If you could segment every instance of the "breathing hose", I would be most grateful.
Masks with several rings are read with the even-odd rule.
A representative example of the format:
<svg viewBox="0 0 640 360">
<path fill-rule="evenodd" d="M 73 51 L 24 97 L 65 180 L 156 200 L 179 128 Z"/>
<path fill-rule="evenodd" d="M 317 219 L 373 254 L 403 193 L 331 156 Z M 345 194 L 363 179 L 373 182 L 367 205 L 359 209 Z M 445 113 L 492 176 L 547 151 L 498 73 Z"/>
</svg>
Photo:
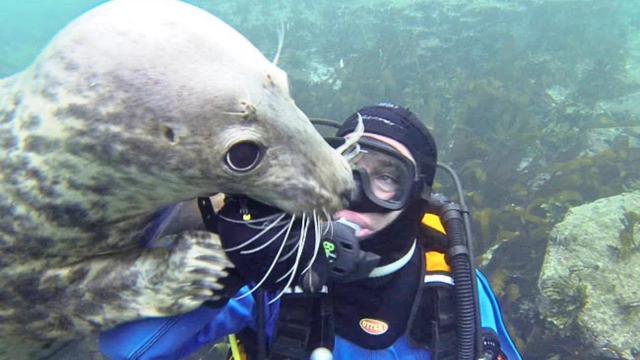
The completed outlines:
<svg viewBox="0 0 640 360">
<path fill-rule="evenodd" d="M 456 327 L 457 341 L 457 360 L 474 360 L 483 354 L 481 338 L 479 309 L 477 295 L 477 286 L 471 234 L 469 212 L 464 201 L 463 192 L 459 179 L 454 171 L 449 166 L 442 164 L 437 165 L 451 175 L 456 187 L 460 203 L 444 202 L 438 204 L 438 211 L 449 240 L 448 247 L 448 256 L 455 285 L 454 290 L 456 302 L 457 323 Z"/>
</svg>

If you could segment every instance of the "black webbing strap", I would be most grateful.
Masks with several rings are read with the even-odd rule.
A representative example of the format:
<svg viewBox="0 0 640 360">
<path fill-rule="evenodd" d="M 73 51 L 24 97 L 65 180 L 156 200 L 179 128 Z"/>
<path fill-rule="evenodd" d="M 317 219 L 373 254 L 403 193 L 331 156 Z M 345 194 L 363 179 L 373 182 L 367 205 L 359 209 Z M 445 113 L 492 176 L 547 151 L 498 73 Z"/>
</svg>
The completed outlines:
<svg viewBox="0 0 640 360">
<path fill-rule="evenodd" d="M 265 293 L 262 289 L 258 289 L 255 295 L 257 311 L 257 328 L 256 351 L 256 355 L 258 360 L 265 360 L 267 351 L 266 328 L 266 304 Z"/>
<path fill-rule="evenodd" d="M 307 359 L 309 339 L 311 334 L 315 299 L 309 296 L 283 296 L 281 300 L 279 317 L 269 359 L 273 360 L 298 359 Z"/>
<path fill-rule="evenodd" d="M 442 287 L 438 287 L 429 289 L 433 311 L 435 315 L 433 323 L 434 326 L 432 336 L 432 342 L 433 352 L 435 356 L 434 359 L 441 360 L 456 359 L 457 340 L 456 331 L 456 321 L 453 291 L 454 290 Z"/>
<path fill-rule="evenodd" d="M 335 343 L 335 323 L 333 307 L 333 299 L 329 294 L 324 294 L 319 297 L 320 305 L 320 312 L 319 325 L 316 327 L 319 328 L 317 341 L 312 337 L 312 345 L 315 347 L 323 347 L 333 351 Z"/>
<path fill-rule="evenodd" d="M 439 285 L 429 285 L 423 282 L 419 288 L 413 304 L 408 324 L 408 335 L 410 343 L 415 347 L 421 347 L 431 349 L 433 360 L 451 360 L 455 359 L 456 339 L 456 330 L 455 326 L 456 322 L 453 288 L 445 284 Z M 423 262 L 421 268 L 421 281 L 427 275 L 425 263 Z M 425 261 L 424 256 L 421 261 Z"/>
<path fill-rule="evenodd" d="M 218 218 L 215 213 L 211 200 L 207 197 L 199 197 L 197 200 L 199 209 L 206 229 L 212 232 L 218 233 L 217 226 L 218 222 Z"/>
<path fill-rule="evenodd" d="M 333 305 L 331 297 L 326 294 L 288 294 L 282 298 L 280 306 L 280 313 L 269 360 L 282 360 L 289 359 L 293 360 L 306 359 L 315 348 L 322 347 L 333 350 L 335 334 L 334 330 Z"/>
</svg>

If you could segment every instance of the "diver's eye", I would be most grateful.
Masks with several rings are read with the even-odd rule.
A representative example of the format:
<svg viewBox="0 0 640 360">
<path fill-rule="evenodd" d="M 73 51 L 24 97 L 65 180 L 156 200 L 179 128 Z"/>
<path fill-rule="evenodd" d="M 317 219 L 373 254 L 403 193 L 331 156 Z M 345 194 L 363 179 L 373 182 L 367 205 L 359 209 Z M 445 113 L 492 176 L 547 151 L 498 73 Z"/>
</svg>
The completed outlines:
<svg viewBox="0 0 640 360">
<path fill-rule="evenodd" d="M 260 146 L 252 142 L 245 141 L 237 143 L 231 146 L 226 155 L 225 160 L 230 169 L 237 172 L 246 172 L 251 170 L 257 166 L 261 159 L 262 152 Z"/>
</svg>

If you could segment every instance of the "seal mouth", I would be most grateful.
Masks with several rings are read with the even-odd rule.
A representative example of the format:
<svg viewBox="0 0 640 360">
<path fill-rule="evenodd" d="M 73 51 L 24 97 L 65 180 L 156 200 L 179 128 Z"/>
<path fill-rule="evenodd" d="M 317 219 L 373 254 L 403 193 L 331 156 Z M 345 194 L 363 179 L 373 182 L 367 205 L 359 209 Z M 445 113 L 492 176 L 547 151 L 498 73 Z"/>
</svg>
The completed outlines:
<svg viewBox="0 0 640 360">
<path fill-rule="evenodd" d="M 347 206 L 350 200 L 351 194 L 351 189 L 347 189 L 340 191 L 331 191 L 317 188 L 317 184 L 308 184 L 311 185 L 307 190 L 292 191 L 285 196 L 285 206 L 281 208 L 291 214 L 300 215 L 307 213 L 311 213 L 315 211 L 332 213 L 341 210 Z M 310 205 L 301 208 L 296 206 L 296 203 L 305 203 Z M 290 204 L 292 206 L 286 206 Z"/>
</svg>

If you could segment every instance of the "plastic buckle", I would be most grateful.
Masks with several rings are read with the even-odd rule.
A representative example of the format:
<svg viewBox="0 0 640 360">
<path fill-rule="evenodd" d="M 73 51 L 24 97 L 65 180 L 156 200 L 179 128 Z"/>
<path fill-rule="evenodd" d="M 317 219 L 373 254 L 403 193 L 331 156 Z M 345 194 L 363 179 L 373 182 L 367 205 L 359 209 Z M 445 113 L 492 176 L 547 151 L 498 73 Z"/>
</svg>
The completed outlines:
<svg viewBox="0 0 640 360">
<path fill-rule="evenodd" d="M 311 330 L 309 326 L 298 325 L 290 323 L 281 323 L 278 327 L 276 337 L 273 343 L 273 347 L 270 359 L 274 360 L 289 359 L 305 359 Z"/>
</svg>

